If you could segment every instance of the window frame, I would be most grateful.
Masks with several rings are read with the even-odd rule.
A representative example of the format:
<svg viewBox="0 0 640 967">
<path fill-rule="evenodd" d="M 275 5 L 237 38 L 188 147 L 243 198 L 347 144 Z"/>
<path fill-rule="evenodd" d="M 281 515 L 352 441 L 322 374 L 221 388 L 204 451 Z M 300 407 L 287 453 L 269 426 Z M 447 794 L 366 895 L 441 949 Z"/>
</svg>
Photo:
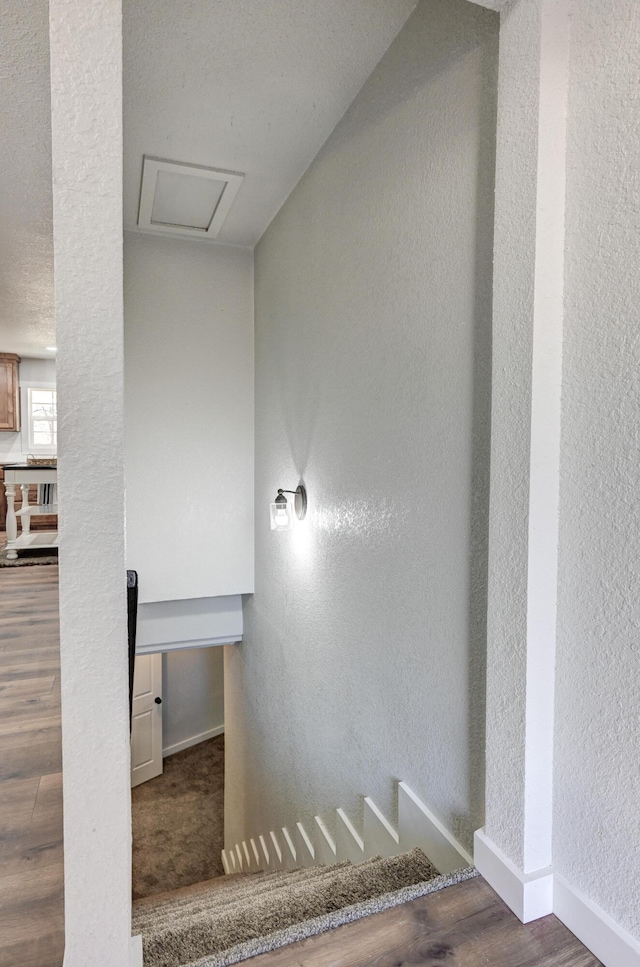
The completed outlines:
<svg viewBox="0 0 640 967">
<path fill-rule="evenodd" d="M 57 454 L 57 394 L 56 385 L 51 383 L 30 383 L 24 386 L 23 405 L 24 418 L 23 433 L 26 429 L 26 441 L 23 435 L 23 452 L 35 455 L 49 455 L 53 456 Z M 35 444 L 32 411 L 32 396 L 34 392 L 54 393 L 56 402 L 56 419 L 47 422 L 56 423 L 56 445 Z"/>
</svg>

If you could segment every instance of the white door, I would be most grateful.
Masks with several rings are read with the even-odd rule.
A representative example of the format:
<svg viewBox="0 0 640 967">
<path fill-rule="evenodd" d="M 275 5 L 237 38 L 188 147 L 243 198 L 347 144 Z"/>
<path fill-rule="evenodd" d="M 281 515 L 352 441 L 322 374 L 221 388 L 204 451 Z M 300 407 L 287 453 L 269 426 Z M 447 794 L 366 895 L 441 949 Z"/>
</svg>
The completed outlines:
<svg viewBox="0 0 640 967">
<path fill-rule="evenodd" d="M 160 775 L 163 770 L 162 747 L 162 654 L 138 655 L 135 660 L 131 744 L 131 783 L 132 787 Z"/>
</svg>

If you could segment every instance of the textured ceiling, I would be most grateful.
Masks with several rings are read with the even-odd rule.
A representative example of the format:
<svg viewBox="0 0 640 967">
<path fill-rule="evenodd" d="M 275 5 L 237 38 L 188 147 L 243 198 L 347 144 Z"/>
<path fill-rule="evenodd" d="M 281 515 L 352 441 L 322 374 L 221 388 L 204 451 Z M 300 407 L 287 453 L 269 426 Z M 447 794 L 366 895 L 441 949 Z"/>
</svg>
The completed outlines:
<svg viewBox="0 0 640 967">
<path fill-rule="evenodd" d="M 255 244 L 413 10 L 416 0 L 180 0 L 124 0 L 124 104 L 125 132 L 124 209 L 125 229 L 136 226 L 143 155 L 243 172 L 247 175 L 219 236 L 217 242 L 251 246 Z"/>
<path fill-rule="evenodd" d="M 2 132 L 0 139 L 0 169 L 2 176 L 0 187 L 0 351 L 18 352 L 24 355 L 46 355 L 45 346 L 54 344 L 52 209 L 51 172 L 50 98 L 48 36 L 48 3 L 44 0 L 29 0 L 28 3 L 4 3 L 0 20 L 0 113 Z"/>
</svg>

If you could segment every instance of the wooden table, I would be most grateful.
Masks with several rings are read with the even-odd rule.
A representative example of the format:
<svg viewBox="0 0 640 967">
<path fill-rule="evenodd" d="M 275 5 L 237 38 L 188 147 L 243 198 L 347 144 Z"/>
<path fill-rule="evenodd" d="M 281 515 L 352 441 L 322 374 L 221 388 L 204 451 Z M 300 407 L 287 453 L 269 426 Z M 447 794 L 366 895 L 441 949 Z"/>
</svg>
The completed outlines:
<svg viewBox="0 0 640 967">
<path fill-rule="evenodd" d="M 53 466 L 23 465 L 6 465 L 4 469 L 4 483 L 7 505 L 6 527 L 7 539 L 7 559 L 16 560 L 19 549 L 36 548 L 54 548 L 58 546 L 58 531 L 43 531 L 32 534 L 30 528 L 32 516 L 57 514 L 57 503 L 39 503 L 35 505 L 29 505 L 28 490 L 30 484 L 57 484 L 57 468 Z M 20 486 L 22 491 L 22 508 L 16 512 L 15 507 L 16 486 Z M 17 521 L 20 515 L 22 530 L 18 538 Z"/>
</svg>

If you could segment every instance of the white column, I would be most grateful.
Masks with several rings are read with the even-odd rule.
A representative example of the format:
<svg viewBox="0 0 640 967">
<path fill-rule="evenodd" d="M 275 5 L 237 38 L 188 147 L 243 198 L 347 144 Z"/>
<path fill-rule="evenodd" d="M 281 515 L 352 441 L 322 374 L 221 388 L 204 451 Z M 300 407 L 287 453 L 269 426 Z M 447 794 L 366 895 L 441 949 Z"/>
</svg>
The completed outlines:
<svg viewBox="0 0 640 967">
<path fill-rule="evenodd" d="M 126 588 L 124 553 L 122 208 L 122 0 L 50 0 L 52 111 L 52 147 L 59 450 L 58 476 L 63 750 L 66 967 L 121 967 L 130 963 L 131 885 L 131 845 Z"/>
<path fill-rule="evenodd" d="M 21 487 L 22 499 L 21 510 L 28 509 L 29 505 L 29 484 L 22 484 Z M 21 530 L 23 535 L 30 533 L 30 515 L 22 513 L 21 516 Z"/>
<path fill-rule="evenodd" d="M 565 141 L 568 70 L 568 0 L 519 0 L 501 14 L 496 184 L 493 345 L 493 377 L 487 681 L 487 740 L 486 827 L 476 835 L 475 864 L 521 919 L 528 921 L 551 912 L 553 725 L 556 611 L 563 294 Z"/>
<path fill-rule="evenodd" d="M 7 545 L 7 559 L 12 560 L 17 559 L 17 552 L 15 549 L 15 544 L 17 537 L 17 520 L 15 510 L 15 493 L 16 491 L 15 484 L 5 484 L 5 488 L 7 503 L 6 525 Z"/>
</svg>

